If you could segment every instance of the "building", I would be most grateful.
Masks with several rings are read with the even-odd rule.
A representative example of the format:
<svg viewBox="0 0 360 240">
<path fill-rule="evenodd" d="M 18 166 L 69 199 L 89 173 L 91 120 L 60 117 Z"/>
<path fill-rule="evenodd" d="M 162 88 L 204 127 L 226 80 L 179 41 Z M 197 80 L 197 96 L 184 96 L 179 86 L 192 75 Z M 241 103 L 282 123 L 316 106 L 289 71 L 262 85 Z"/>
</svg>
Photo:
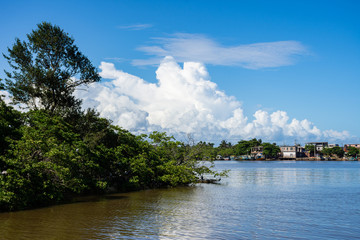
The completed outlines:
<svg viewBox="0 0 360 240">
<path fill-rule="evenodd" d="M 259 154 L 262 154 L 263 152 L 263 146 L 255 146 L 257 147 L 252 147 L 251 150 L 251 156 L 254 157 Z"/>
<path fill-rule="evenodd" d="M 356 147 L 354 148 L 360 149 L 360 144 L 344 144 L 344 151 L 347 152 L 348 152 L 348 148 L 351 147 Z"/>
<path fill-rule="evenodd" d="M 308 145 L 313 145 L 317 148 L 316 149 L 315 148 L 316 152 L 320 152 L 321 151 L 326 147 L 328 147 L 328 142 L 309 142 L 305 144 Z"/>
<path fill-rule="evenodd" d="M 295 145 L 293 146 L 280 146 L 281 154 L 281 159 L 294 159 L 298 158 L 305 157 L 305 149 L 299 145 Z"/>
<path fill-rule="evenodd" d="M 224 159 L 221 155 L 217 155 L 216 158 L 216 160 L 223 160 Z"/>
<path fill-rule="evenodd" d="M 252 147 L 251 150 L 251 157 L 255 159 L 256 160 L 264 160 L 265 158 L 265 156 L 263 154 L 263 146 L 255 146 L 257 147 Z"/>
<path fill-rule="evenodd" d="M 328 148 L 339 147 L 339 144 L 328 144 Z"/>
</svg>

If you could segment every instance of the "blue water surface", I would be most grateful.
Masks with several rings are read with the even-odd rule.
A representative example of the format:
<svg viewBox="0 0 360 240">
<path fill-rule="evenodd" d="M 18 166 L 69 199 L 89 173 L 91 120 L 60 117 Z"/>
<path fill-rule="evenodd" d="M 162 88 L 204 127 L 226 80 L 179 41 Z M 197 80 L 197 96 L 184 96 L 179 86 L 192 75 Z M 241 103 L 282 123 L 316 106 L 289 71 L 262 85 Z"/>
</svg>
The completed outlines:
<svg viewBox="0 0 360 240">
<path fill-rule="evenodd" d="M 217 169 L 231 169 L 230 178 L 222 180 L 222 184 L 218 186 L 211 201 L 215 209 L 224 209 L 217 213 L 223 216 L 223 222 L 218 226 L 223 229 L 210 237 L 222 239 L 236 238 L 257 239 L 360 239 L 360 202 L 360 162 L 316 162 L 282 161 L 240 162 L 233 161 L 229 162 L 216 162 Z M 204 188 L 212 188 L 215 186 L 205 186 Z"/>
</svg>

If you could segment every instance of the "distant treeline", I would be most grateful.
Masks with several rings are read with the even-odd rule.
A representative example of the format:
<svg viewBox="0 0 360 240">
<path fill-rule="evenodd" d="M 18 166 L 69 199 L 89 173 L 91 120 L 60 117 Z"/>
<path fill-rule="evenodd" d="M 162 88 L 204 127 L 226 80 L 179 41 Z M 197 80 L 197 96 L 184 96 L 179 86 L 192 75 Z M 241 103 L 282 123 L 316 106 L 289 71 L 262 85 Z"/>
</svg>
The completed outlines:
<svg viewBox="0 0 360 240">
<path fill-rule="evenodd" d="M 262 146 L 263 148 L 263 155 L 267 158 L 277 158 L 280 152 L 280 148 L 274 143 L 261 142 L 263 140 L 254 138 L 250 140 L 242 140 L 237 143 L 233 145 L 225 140 L 222 140 L 218 147 L 214 147 L 214 143 L 199 142 L 197 145 L 202 147 L 205 156 L 209 159 L 216 159 L 216 156 L 221 155 L 219 156 L 226 157 L 232 156 L 251 155 L 251 147 Z"/>
</svg>

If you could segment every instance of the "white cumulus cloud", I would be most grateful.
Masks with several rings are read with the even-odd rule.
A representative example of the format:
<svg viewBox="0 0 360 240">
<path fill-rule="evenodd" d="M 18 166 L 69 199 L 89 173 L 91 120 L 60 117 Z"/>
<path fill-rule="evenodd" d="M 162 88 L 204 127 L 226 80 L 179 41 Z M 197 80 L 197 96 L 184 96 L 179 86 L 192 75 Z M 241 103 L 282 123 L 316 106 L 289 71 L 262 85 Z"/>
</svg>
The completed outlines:
<svg viewBox="0 0 360 240">
<path fill-rule="evenodd" d="M 15 110 L 26 112 L 28 110 L 25 104 L 22 104 L 12 105 L 12 98 L 10 93 L 4 90 L 0 90 L 0 98 L 8 105 L 9 105 L 13 106 Z"/>
<path fill-rule="evenodd" d="M 271 113 L 261 110 L 256 111 L 252 117 L 245 116 L 241 103 L 232 96 L 228 96 L 217 87 L 216 83 L 212 82 L 204 65 L 196 62 L 185 62 L 182 68 L 172 57 L 165 57 L 162 61 L 156 72 L 157 83 L 150 83 L 140 78 L 117 69 L 112 63 L 102 62 L 100 66 L 102 78 L 110 80 L 102 83 L 94 83 L 88 87 L 88 91 L 76 91 L 76 95 L 83 100 L 84 109 L 90 107 L 97 109 L 103 117 L 112 119 L 114 123 L 135 133 L 147 133 L 155 130 L 167 132 L 176 136 L 183 136 L 190 133 L 198 140 L 208 141 L 217 143 L 223 139 L 231 140 L 235 142 L 242 139 L 259 138 L 270 141 L 302 140 L 306 141 L 315 140 L 342 140 L 350 138 L 349 133 L 345 131 L 341 132 L 330 130 L 321 131 L 312 123 L 306 119 L 302 120 L 292 119 L 283 111 L 276 111 Z"/>
<path fill-rule="evenodd" d="M 191 61 L 217 65 L 234 66 L 238 66 L 251 69 L 269 68 L 289 65 L 293 64 L 296 56 L 305 55 L 309 53 L 305 46 L 299 42 L 295 41 L 284 41 L 257 43 L 253 44 L 230 46 L 223 46 L 216 42 L 202 35 L 196 34 L 173 34 L 173 37 L 163 38 L 155 38 L 155 45 L 144 46 L 137 49 L 155 57 L 148 59 L 138 59 L 133 61 L 134 65 L 155 65 L 159 63 L 162 58 L 169 55 L 175 57 L 178 61 L 183 62 Z"/>
</svg>

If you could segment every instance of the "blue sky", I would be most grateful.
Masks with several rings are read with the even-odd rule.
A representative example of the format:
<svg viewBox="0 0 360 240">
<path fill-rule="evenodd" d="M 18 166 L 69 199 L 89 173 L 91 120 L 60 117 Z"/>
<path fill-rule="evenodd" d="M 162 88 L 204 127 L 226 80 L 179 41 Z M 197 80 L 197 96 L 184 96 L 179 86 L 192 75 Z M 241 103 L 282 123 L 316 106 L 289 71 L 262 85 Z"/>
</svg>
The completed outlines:
<svg viewBox="0 0 360 240">
<path fill-rule="evenodd" d="M 326 140 L 341 143 L 359 141 L 360 131 L 358 124 L 360 113 L 357 108 L 359 104 L 360 70 L 360 1 L 186 1 L 3 1 L 0 19 L 1 40 L 0 51 L 6 54 L 6 48 L 13 44 L 16 36 L 25 41 L 26 35 L 42 21 L 48 21 L 59 26 L 71 35 L 82 52 L 98 67 L 104 62 L 113 64 L 113 68 L 103 65 L 103 74 L 103 82 L 96 89 L 104 88 L 102 92 L 90 89 L 88 93 L 79 93 L 86 106 L 94 106 L 107 117 L 136 133 L 154 130 L 164 130 L 174 134 L 194 133 L 196 139 L 214 142 L 224 139 L 234 142 L 253 137 L 260 137 L 269 141 L 292 144 L 294 140 L 303 143 L 310 140 Z M 174 62 L 184 69 L 184 62 L 196 62 L 202 65 L 189 64 L 185 75 L 179 75 L 185 82 L 178 82 L 179 96 L 187 100 L 182 100 L 157 96 L 152 107 L 149 99 L 140 98 L 139 88 L 116 89 L 115 79 L 125 84 L 134 81 L 140 81 L 145 92 L 153 89 L 151 83 L 166 86 L 165 79 L 171 79 L 179 70 Z M 173 95 L 175 89 L 162 87 L 154 89 L 160 96 Z M 1 57 L 0 62 L 1 70 L 8 68 L 6 61 Z M 210 107 L 211 102 L 221 102 L 225 106 Z M 107 91 L 108 96 L 116 93 L 112 99 L 105 99 L 102 94 Z M 125 82 L 119 78 L 129 78 L 129 75 L 139 77 Z M 288 119 L 287 123 L 277 117 L 285 114 Z M 166 117 L 174 120 L 175 124 L 166 123 Z M 114 69 L 128 74 L 119 76 Z M 128 124 L 131 119 L 139 119 L 136 123 Z M 172 56 L 172 60 L 163 60 L 165 56 Z M 205 125 L 200 118 L 208 118 Z M 165 106 L 160 103 L 175 101 Z M 240 108 L 241 116 L 234 114 Z M 198 98 L 187 94 L 198 94 Z M 207 103 L 202 101 L 207 95 Z M 106 104 L 114 106 L 110 110 Z M 0 77 L 5 78 L 2 70 Z M 248 129 L 241 132 L 238 128 Z M 173 81 L 180 80 L 174 76 Z M 216 88 L 210 87 L 214 83 Z"/>
</svg>

